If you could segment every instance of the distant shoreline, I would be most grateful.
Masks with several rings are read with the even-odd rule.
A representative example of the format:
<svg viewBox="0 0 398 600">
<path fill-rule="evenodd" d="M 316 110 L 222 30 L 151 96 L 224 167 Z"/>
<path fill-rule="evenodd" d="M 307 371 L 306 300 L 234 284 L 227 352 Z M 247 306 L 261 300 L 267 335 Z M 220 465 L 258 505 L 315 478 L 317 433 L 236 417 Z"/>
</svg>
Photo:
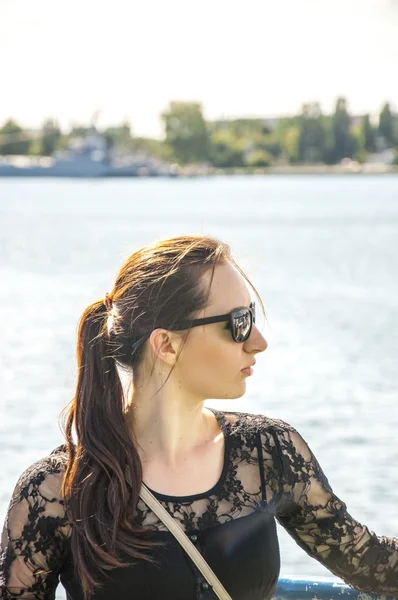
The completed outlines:
<svg viewBox="0 0 398 600">
<path fill-rule="evenodd" d="M 372 175 L 398 174 L 398 166 L 381 164 L 373 164 L 369 163 L 365 164 L 354 163 L 345 165 L 326 165 L 322 164 L 310 165 L 288 165 L 272 166 L 260 168 L 250 168 L 246 167 L 240 168 L 222 168 L 191 166 L 182 167 L 178 174 L 181 177 L 210 176 L 216 176 L 220 175 L 224 176 L 249 175 L 345 175 L 361 175 L 365 174 Z"/>
<path fill-rule="evenodd" d="M 398 174 L 398 165 L 392 165 L 377 163 L 360 163 L 353 161 L 341 164 L 333 165 L 318 164 L 296 165 L 276 165 L 265 167 L 238 167 L 218 168 L 208 165 L 164 165 L 163 171 L 155 173 L 150 173 L 147 168 L 138 168 L 135 173 L 123 173 L 109 174 L 105 172 L 92 175 L 81 171 L 77 174 L 61 173 L 53 174 L 44 166 L 33 172 L 28 169 L 21 168 L 18 174 L 18 167 L 11 173 L 4 173 L 0 168 L 0 179 L 7 178 L 37 178 L 41 179 L 54 178 L 58 179 L 68 178 L 96 179 L 123 178 L 155 178 L 164 176 L 178 179 L 202 177 L 233 176 L 238 176 L 307 175 L 391 175 Z"/>
</svg>

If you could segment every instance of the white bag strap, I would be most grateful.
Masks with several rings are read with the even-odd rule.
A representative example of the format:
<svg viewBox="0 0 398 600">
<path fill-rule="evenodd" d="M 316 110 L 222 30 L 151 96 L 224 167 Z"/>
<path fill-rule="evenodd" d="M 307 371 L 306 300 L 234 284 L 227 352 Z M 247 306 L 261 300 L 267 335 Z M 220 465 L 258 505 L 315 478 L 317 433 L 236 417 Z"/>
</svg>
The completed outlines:
<svg viewBox="0 0 398 600">
<path fill-rule="evenodd" d="M 139 495 L 143 500 L 167 527 L 179 542 L 195 564 L 204 577 L 208 582 L 220 600 L 232 600 L 232 599 L 206 561 L 176 521 L 171 517 L 167 511 L 142 482 L 142 487 Z"/>
</svg>

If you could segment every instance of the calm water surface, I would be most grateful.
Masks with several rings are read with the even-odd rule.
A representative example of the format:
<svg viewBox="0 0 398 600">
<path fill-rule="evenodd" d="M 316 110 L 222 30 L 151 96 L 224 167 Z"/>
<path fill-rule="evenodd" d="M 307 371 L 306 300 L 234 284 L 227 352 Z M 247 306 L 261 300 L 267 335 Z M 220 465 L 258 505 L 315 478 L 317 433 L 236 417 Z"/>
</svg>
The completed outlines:
<svg viewBox="0 0 398 600">
<path fill-rule="evenodd" d="M 85 307 L 110 289 L 120 264 L 132 251 L 156 238 L 183 233 L 203 233 L 217 236 L 230 244 L 234 255 L 261 293 L 268 317 L 263 329 L 270 347 L 258 357 L 254 376 L 248 380 L 246 396 L 234 401 L 208 401 L 208 406 L 277 416 L 293 424 L 310 444 L 336 493 L 347 503 L 350 513 L 379 535 L 398 536 L 398 448 L 395 440 L 398 427 L 398 176 L 281 177 L 182 180 L 67 181 L 59 180 L 0 180 L 0 281 L 3 322 L 0 340 L 0 516 L 2 522 L 13 487 L 23 469 L 64 441 L 58 425 L 59 412 L 72 396 L 75 379 L 75 340 L 77 321 Z M 326 569 L 307 556 L 279 526 L 283 575 L 331 575 Z"/>
</svg>

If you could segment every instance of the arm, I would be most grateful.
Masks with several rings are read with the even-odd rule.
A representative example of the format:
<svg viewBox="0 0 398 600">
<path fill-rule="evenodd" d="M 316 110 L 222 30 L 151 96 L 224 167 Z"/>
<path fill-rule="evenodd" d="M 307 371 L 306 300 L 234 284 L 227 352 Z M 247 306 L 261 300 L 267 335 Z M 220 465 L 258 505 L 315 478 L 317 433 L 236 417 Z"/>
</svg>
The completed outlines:
<svg viewBox="0 0 398 600">
<path fill-rule="evenodd" d="M 279 473 L 280 489 L 276 510 L 277 519 L 299 545 L 312 557 L 316 559 L 333 573 L 358 590 L 373 593 L 398 595 L 398 538 L 378 537 L 350 516 L 345 505 L 333 492 L 322 470 L 307 444 L 295 429 L 286 424 L 283 428 L 275 428 L 274 436 Z"/>
<path fill-rule="evenodd" d="M 58 584 L 58 573 L 65 557 L 69 530 L 60 493 L 62 480 L 59 460 L 49 456 L 32 465 L 20 477 L 12 495 L 7 512 L 1 539 L 0 570 L 0 598 L 6 600 L 17 598 L 25 600 L 52 600 L 55 596 L 55 591 Z"/>
</svg>

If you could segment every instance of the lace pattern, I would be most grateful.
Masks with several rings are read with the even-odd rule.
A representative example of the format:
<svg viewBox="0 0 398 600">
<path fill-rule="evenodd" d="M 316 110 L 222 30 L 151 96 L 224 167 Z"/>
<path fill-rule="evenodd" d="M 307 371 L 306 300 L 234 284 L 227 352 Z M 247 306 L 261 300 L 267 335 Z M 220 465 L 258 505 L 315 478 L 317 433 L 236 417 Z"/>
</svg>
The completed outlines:
<svg viewBox="0 0 398 600">
<path fill-rule="evenodd" d="M 62 476 L 67 456 L 57 452 L 32 464 L 20 477 L 13 492 L 6 516 L 1 542 L 0 569 L 0 598 L 50 599 L 55 597 L 55 590 L 58 583 L 58 570 L 66 556 L 67 548 L 66 541 L 70 534 L 61 493 Z"/>
<path fill-rule="evenodd" d="M 260 415 L 213 410 L 222 428 L 225 439 L 225 460 L 223 472 L 217 484 L 209 492 L 193 496 L 175 497 L 156 494 L 167 510 L 183 527 L 187 534 L 222 526 L 229 521 L 246 516 L 255 511 L 265 511 L 276 518 L 301 548 L 348 584 L 362 591 L 398 595 L 398 539 L 377 536 L 352 518 L 343 502 L 334 495 L 328 481 L 311 450 L 297 431 L 287 423 Z M 68 553 L 68 541 L 71 532 L 61 495 L 62 479 L 67 459 L 66 446 L 60 446 L 47 456 L 33 464 L 21 475 L 13 492 L 6 516 L 1 543 L 0 574 L 0 598 L 9 600 L 13 598 L 46 600 L 54 598 L 60 571 Z M 167 530 L 140 498 L 136 510 L 141 523 L 156 530 Z"/>
</svg>

